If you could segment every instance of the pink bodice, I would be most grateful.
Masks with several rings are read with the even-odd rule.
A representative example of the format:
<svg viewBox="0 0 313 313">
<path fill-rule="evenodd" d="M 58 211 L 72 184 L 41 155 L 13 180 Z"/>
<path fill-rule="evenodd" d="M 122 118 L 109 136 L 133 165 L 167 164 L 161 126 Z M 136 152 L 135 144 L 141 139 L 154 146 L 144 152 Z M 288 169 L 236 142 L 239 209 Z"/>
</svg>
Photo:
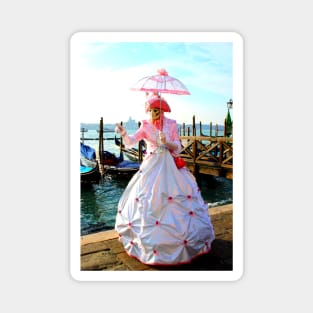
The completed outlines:
<svg viewBox="0 0 313 313">
<path fill-rule="evenodd" d="M 137 142 L 143 139 L 147 145 L 147 154 L 153 153 L 158 147 L 161 144 L 159 138 L 159 130 L 151 123 L 147 120 L 143 120 L 140 127 L 134 135 L 125 135 L 123 138 L 126 147 L 130 148 L 134 146 Z M 181 149 L 181 145 L 179 135 L 178 136 L 177 124 L 175 120 L 169 119 L 164 117 L 163 126 L 163 132 L 166 137 L 166 141 L 176 144 L 178 148 L 174 151 L 170 151 L 172 155 L 176 156 L 180 153 Z"/>
</svg>

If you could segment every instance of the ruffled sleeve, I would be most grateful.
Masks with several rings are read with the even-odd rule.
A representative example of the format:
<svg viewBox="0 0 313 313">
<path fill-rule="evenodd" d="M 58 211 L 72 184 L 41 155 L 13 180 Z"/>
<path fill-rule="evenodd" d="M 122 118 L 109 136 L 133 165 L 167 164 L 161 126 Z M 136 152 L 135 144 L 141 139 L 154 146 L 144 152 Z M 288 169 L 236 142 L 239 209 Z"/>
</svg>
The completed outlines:
<svg viewBox="0 0 313 313">
<path fill-rule="evenodd" d="M 174 155 L 178 155 L 181 151 L 182 148 L 180 138 L 178 132 L 178 128 L 177 124 L 175 120 L 172 120 L 170 124 L 170 138 L 171 142 L 177 145 L 177 149 L 176 149 L 170 152 Z"/>
<path fill-rule="evenodd" d="M 128 135 L 127 133 L 121 138 L 123 138 L 123 142 L 127 148 L 131 148 L 135 146 L 137 142 L 145 138 L 146 138 L 145 131 L 144 122 L 145 122 L 144 120 L 141 124 L 140 128 L 132 135 Z"/>
</svg>

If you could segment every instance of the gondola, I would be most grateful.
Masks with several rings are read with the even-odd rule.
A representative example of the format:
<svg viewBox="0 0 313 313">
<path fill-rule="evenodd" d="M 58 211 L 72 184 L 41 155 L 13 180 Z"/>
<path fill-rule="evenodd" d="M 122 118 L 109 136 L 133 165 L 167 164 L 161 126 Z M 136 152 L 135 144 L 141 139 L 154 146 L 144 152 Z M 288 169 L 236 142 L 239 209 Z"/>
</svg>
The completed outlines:
<svg viewBox="0 0 313 313">
<path fill-rule="evenodd" d="M 114 166 L 110 165 L 105 165 L 103 166 L 104 170 L 104 175 L 109 175 L 115 177 L 124 178 L 128 178 L 134 175 L 138 170 L 140 165 L 139 164 L 139 163 L 131 161 L 124 161 Z"/>
<path fill-rule="evenodd" d="M 103 151 L 102 153 L 101 164 L 103 165 L 104 175 L 117 176 L 121 178 L 128 178 L 130 177 L 137 172 L 140 166 L 139 162 L 127 160 L 124 160 L 124 156 L 123 151 L 120 151 L 120 156 L 118 157 L 117 158 L 115 154 L 108 151 Z"/>
<path fill-rule="evenodd" d="M 97 183 L 101 180 L 101 175 L 98 162 L 96 159 L 95 149 L 91 147 L 86 145 L 81 142 L 80 165 L 80 180 L 81 184 Z"/>
<path fill-rule="evenodd" d="M 140 155 L 138 149 L 134 148 L 126 148 L 124 144 L 122 143 L 121 143 L 120 139 L 117 138 L 115 134 L 115 145 L 120 148 L 120 152 L 121 151 L 126 155 L 128 159 L 134 162 L 140 162 Z M 142 157 L 143 159 L 146 153 L 146 149 L 144 141 L 140 141 L 142 152 Z"/>
</svg>

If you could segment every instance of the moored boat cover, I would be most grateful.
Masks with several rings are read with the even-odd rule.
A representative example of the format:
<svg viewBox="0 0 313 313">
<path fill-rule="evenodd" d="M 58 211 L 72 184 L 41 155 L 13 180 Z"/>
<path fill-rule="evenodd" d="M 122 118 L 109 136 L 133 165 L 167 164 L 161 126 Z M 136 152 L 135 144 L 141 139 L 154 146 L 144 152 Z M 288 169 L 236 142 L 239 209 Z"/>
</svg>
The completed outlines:
<svg viewBox="0 0 313 313">
<path fill-rule="evenodd" d="M 81 141 L 80 145 L 80 149 L 81 155 L 88 159 L 92 160 L 96 159 L 96 156 L 95 149 L 89 146 L 84 144 Z"/>
</svg>

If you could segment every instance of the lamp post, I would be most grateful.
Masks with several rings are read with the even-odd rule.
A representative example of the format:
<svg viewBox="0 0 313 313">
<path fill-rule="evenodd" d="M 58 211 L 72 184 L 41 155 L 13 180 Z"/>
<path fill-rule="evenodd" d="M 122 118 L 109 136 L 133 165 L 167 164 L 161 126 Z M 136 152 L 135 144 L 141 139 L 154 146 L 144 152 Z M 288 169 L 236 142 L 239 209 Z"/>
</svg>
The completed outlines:
<svg viewBox="0 0 313 313">
<path fill-rule="evenodd" d="M 233 103 L 232 99 L 230 99 L 227 103 L 227 109 L 228 107 L 227 115 L 225 121 L 225 134 L 228 138 L 229 137 L 232 135 L 232 120 L 230 115 L 230 111 L 228 110 L 232 109 Z"/>
</svg>

